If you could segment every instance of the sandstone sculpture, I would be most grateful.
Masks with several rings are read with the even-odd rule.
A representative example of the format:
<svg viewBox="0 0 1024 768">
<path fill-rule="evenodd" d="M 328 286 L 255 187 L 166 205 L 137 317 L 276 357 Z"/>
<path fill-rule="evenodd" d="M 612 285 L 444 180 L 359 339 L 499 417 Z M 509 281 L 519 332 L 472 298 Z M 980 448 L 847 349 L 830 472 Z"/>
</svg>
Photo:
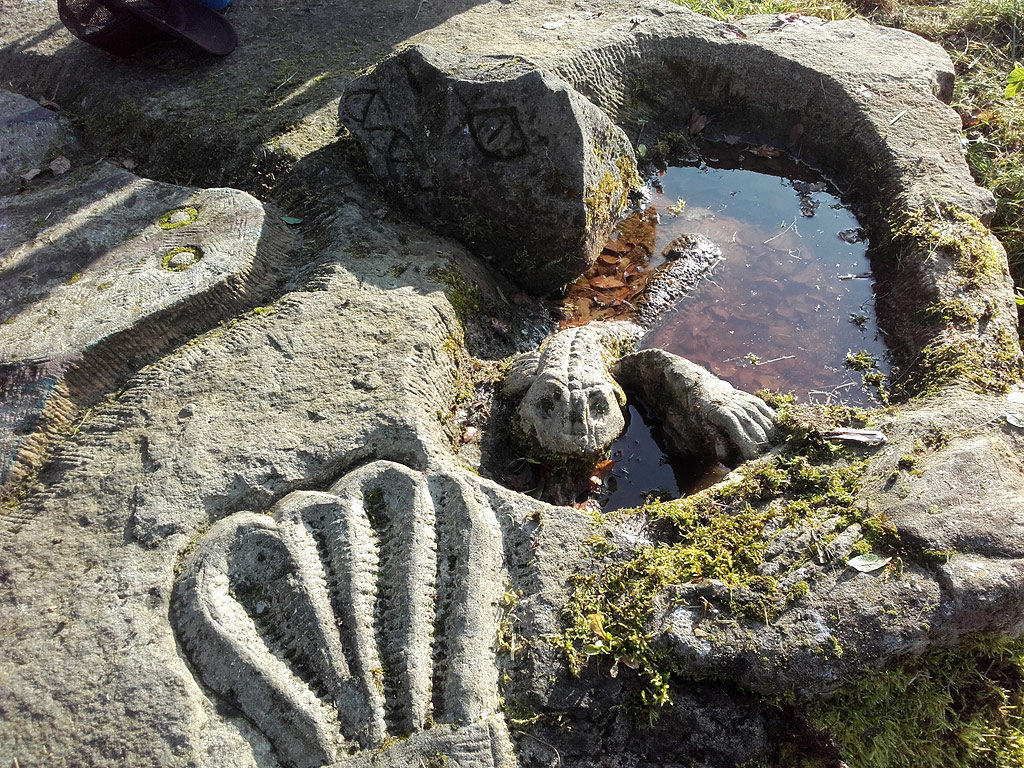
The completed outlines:
<svg viewBox="0 0 1024 768">
<path fill-rule="evenodd" d="M 557 288 L 578 276 L 592 264 L 627 202 L 629 191 L 639 184 L 632 147 L 625 134 L 600 111 L 558 77 L 517 56 L 462 58 L 419 44 L 389 58 L 348 86 L 340 104 L 341 121 L 360 138 L 374 173 L 403 207 L 424 223 L 453 235 L 532 292 L 543 293 Z"/>
<path fill-rule="evenodd" d="M 776 25 L 774 16 L 723 24 L 661 0 L 605 3 L 592 17 L 572 11 L 556 30 L 546 23 L 558 4 L 521 0 L 470 7 L 300 4 L 268 26 L 250 17 L 248 45 L 224 68 L 130 65 L 66 47 L 51 4 L 33 3 L 0 18 L 0 69 L 26 93 L 45 93 L 91 121 L 90 136 L 120 162 L 123 146 L 148 154 L 147 173 L 167 178 L 248 179 L 254 156 L 276 171 L 300 159 L 291 174 L 331 208 L 315 225 L 315 240 L 270 314 L 244 314 L 222 333 L 204 335 L 130 381 L 123 396 L 80 430 L 64 430 L 58 457 L 25 502 L 0 510 L 0 763 L 269 766 L 288 758 L 311 763 L 334 751 L 337 766 L 487 765 L 499 753 L 505 721 L 516 730 L 515 757 L 522 766 L 770 764 L 780 738 L 778 701 L 820 698 L 867 670 L 950 645 L 975 631 L 1020 635 L 1024 576 L 1022 439 L 1016 397 L 969 391 L 979 370 L 1011 385 L 1020 360 L 1012 289 L 998 245 L 990 239 L 993 269 L 973 272 L 921 228 L 879 253 L 877 275 L 891 341 L 904 361 L 922 361 L 906 375 L 934 392 L 937 365 L 966 348 L 972 363 L 939 379 L 944 391 L 875 416 L 890 442 L 864 456 L 864 481 L 824 519 L 790 521 L 781 499 L 757 542 L 766 546 L 755 575 L 777 578 L 785 597 L 770 617 L 732 611 L 733 604 L 760 607 L 753 590 L 710 580 L 669 585 L 640 634 L 659 638 L 688 671 L 671 681 L 674 706 L 651 732 L 608 704 L 624 700 L 637 671 L 592 662 L 581 679 L 566 675 L 560 648 L 536 642 L 528 665 L 509 673 L 542 720 L 516 726 L 512 696 L 473 723 L 420 730 L 404 741 L 387 717 L 401 684 L 383 686 L 385 737 L 360 736 L 358 724 L 334 723 L 331 698 L 309 690 L 368 687 L 364 678 L 344 680 L 329 656 L 305 680 L 291 669 L 313 649 L 298 633 L 323 637 L 327 611 L 304 575 L 362 573 L 309 558 L 309 535 L 276 503 L 308 500 L 353 468 L 385 456 L 414 468 L 416 487 L 471 486 L 489 523 L 468 527 L 487 541 L 499 529 L 505 562 L 481 554 L 481 569 L 508 570 L 524 595 L 524 637 L 552 639 L 561 631 L 568 575 L 606 566 L 581 544 L 595 533 L 585 516 L 497 489 L 469 473 L 438 468 L 452 454 L 440 418 L 454 396 L 461 328 L 430 270 L 452 262 L 483 287 L 483 272 L 458 245 L 377 212 L 381 203 L 353 169 L 322 162 L 334 138 L 321 119 L 350 73 L 332 70 L 353 30 L 380 30 L 383 48 L 422 38 L 474 53 L 524 54 L 574 85 L 631 132 L 641 116 L 649 133 L 688 126 L 695 111 L 714 117 L 707 131 L 793 148 L 823 163 L 865 206 L 873 236 L 891 233 L 890 211 L 931 215 L 942 228 L 989 220 L 992 198 L 973 183 L 958 144 L 959 118 L 948 107 L 954 69 L 940 49 L 908 34 L 855 21 Z M 901 542 L 900 567 L 865 574 L 845 565 L 861 535 L 854 513 L 887 516 Z M 243 610 L 253 593 L 223 588 L 262 583 L 312 618 L 273 635 Z M 67 382 L 61 360 L 17 360 L 12 401 L 49 397 Z M 277 722 L 232 690 L 213 651 L 232 653 L 246 693 L 265 682 L 287 722 Z M 278 585 L 246 560 L 258 556 L 257 538 L 301 579 Z M 644 530 L 610 530 L 620 558 L 651 545 Z M 211 593 L 238 623 L 219 626 L 199 611 Z M 484 118 L 475 124 L 484 149 L 512 132 Z M 390 157 L 400 178 L 417 179 L 399 139 Z M 435 520 L 444 519 L 459 493 L 430 495 Z M 345 480 L 355 514 L 338 512 L 337 520 L 373 520 Z M 468 559 L 439 532 L 437 550 L 463 568 Z M 3 200 L 3 224 L 39 221 Z M 250 646 L 230 646 L 221 630 L 240 623 Z M 168 261 L 187 277 L 201 267 L 179 252 Z M 493 655 L 476 647 L 466 654 L 489 676 Z M 928 309 L 945 302 L 963 308 L 951 322 Z M 430 641 L 444 646 L 465 635 L 447 626 Z M 284 643 L 302 651 L 291 661 L 267 658 Z M 420 524 L 430 513 L 420 508 L 388 518 Z M 360 704 L 346 715 L 373 723 L 372 707 Z M 295 39 L 316 54 L 294 63 Z M 493 585 L 481 575 L 481 602 L 493 601 Z M 204 592 L 197 573 L 221 582 Z M 305 738 L 310 755 L 286 752 Z M 186 200 L 155 210 L 153 221 Z M 380 657 L 391 654 L 373 631 Z"/>
<path fill-rule="evenodd" d="M 189 559 L 175 593 L 175 621 L 184 646 L 206 684 L 244 712 L 265 733 L 286 765 L 309 768 L 331 763 L 350 752 L 387 749 L 393 742 L 433 729 L 428 744 L 441 741 L 465 768 L 499 768 L 513 765 L 503 719 L 498 714 L 498 684 L 492 640 L 497 631 L 497 606 L 503 591 L 501 537 L 492 511 L 459 474 L 425 476 L 398 464 L 380 460 L 345 476 L 327 492 L 297 491 L 278 501 L 268 516 L 242 512 L 216 523 Z"/>
<path fill-rule="evenodd" d="M 146 180 L 106 163 L 85 166 L 12 197 L 0 198 L 6 224 L 0 231 L 0 316 L 5 340 L 0 352 L 0 486 L 17 480 L 38 464 L 48 436 L 66 423 L 76 407 L 86 408 L 128 374 L 170 346 L 242 310 L 273 282 L 272 270 L 284 260 L 289 239 L 259 201 L 245 193 L 230 189 L 195 190 Z"/>
<path fill-rule="evenodd" d="M 658 349 L 622 355 L 640 335 L 639 327 L 625 322 L 594 323 L 558 332 L 547 339 L 539 351 L 525 354 L 516 361 L 503 387 L 507 397 L 523 396 L 517 411 L 517 429 L 544 452 L 558 456 L 595 456 L 607 448 L 626 426 L 622 410 L 626 400 L 622 387 L 640 393 L 664 422 L 677 451 L 689 453 L 710 452 L 721 461 L 734 463 L 759 456 L 769 445 L 774 432 L 774 413 L 760 398 L 741 391 L 689 361 Z"/>
</svg>

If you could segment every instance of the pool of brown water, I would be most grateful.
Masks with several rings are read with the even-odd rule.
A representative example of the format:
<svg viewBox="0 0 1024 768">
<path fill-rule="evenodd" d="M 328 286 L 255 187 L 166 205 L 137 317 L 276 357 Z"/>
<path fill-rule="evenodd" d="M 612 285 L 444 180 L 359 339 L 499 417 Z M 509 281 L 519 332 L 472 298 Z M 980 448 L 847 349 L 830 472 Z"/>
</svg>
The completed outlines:
<svg viewBox="0 0 1024 768">
<path fill-rule="evenodd" d="M 737 387 L 750 391 L 769 389 L 794 392 L 801 399 L 869 404 L 871 388 L 864 386 L 862 372 L 851 369 L 848 354 L 867 353 L 881 373 L 888 374 L 884 342 L 875 322 L 872 283 L 865 236 L 852 212 L 840 200 L 836 189 L 807 166 L 764 149 L 740 151 L 725 147 L 731 158 L 720 158 L 711 149 L 702 161 L 665 167 L 652 178 L 653 206 L 657 208 L 652 265 L 657 266 L 657 256 L 676 236 L 693 233 L 704 235 L 722 249 L 722 263 L 648 332 L 641 343 L 644 348 L 661 348 L 702 364 Z"/>
<path fill-rule="evenodd" d="M 622 222 L 592 269 L 571 286 L 564 304 L 563 327 L 602 319 L 629 318 L 644 299 L 650 278 L 665 261 L 662 252 L 674 239 L 687 234 L 703 235 L 722 250 L 721 262 L 651 327 L 640 343 L 642 348 L 662 348 L 700 364 L 738 387 L 754 393 L 762 388 L 795 393 L 800 400 L 871 405 L 879 390 L 864 383 L 864 372 L 889 374 L 884 341 L 876 324 L 867 241 L 854 214 L 840 200 L 838 190 L 809 167 L 767 148 L 704 146 L 702 159 L 660 168 L 649 179 L 653 191 L 649 205 Z M 597 503 L 606 511 L 637 506 L 654 497 L 673 498 L 688 495 L 721 479 L 725 468 L 706 458 L 676 455 L 663 448 L 658 425 L 649 418 L 644 404 L 631 398 L 626 431 L 615 441 L 598 477 L 602 482 L 595 494 Z"/>
</svg>

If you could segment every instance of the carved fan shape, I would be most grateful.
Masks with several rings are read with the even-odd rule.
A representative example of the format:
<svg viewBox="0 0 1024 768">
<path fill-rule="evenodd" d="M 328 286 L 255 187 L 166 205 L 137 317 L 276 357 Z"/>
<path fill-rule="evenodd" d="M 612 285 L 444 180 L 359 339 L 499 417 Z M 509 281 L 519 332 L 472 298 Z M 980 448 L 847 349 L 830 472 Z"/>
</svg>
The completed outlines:
<svg viewBox="0 0 1024 768">
<path fill-rule="evenodd" d="M 503 590 L 500 537 L 493 511 L 478 499 L 472 487 L 458 475 L 425 476 L 396 463 L 376 462 L 346 476 L 326 493 L 302 491 L 287 495 L 266 515 L 241 512 L 215 524 L 188 560 L 175 590 L 174 617 L 182 643 L 205 684 L 241 710 L 266 734 L 284 764 L 303 767 L 329 764 L 344 754 L 383 746 L 438 724 L 464 724 L 483 720 L 499 709 L 493 644 L 497 629 L 495 608 Z M 475 756 L 468 765 L 496 765 L 493 726 L 457 731 L 479 745 L 469 751 L 493 756 L 482 762 Z"/>
</svg>

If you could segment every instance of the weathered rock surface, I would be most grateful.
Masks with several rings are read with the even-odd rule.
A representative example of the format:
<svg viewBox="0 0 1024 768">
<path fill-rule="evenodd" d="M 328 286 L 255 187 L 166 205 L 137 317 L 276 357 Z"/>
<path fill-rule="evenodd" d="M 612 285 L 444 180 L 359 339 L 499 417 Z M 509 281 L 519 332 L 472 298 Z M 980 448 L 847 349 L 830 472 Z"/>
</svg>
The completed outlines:
<svg viewBox="0 0 1024 768">
<path fill-rule="evenodd" d="M 400 205 L 423 223 L 453 235 L 530 291 L 544 294 L 569 282 L 591 266 L 628 201 L 628 193 L 639 184 L 632 147 L 624 133 L 598 109 L 556 76 L 517 56 L 460 58 L 426 46 L 415 46 L 385 60 L 347 87 L 340 106 L 341 121 L 359 137 L 375 174 Z"/>
<path fill-rule="evenodd" d="M 751 597 L 720 583 L 680 584 L 668 592 L 649 626 L 705 681 L 675 680 L 677 709 L 663 716 L 665 732 L 643 732 L 615 705 L 628 696 L 636 676 L 593 663 L 582 679 L 568 677 L 557 637 L 572 573 L 594 567 L 583 543 L 594 532 L 583 516 L 476 479 L 455 465 L 442 419 L 455 398 L 462 330 L 437 276 L 454 265 L 493 300 L 485 272 L 458 245 L 396 221 L 352 168 L 338 170 L 346 142 L 335 143 L 339 99 L 354 73 L 401 43 L 426 42 L 464 57 L 521 56 L 558 75 L 631 131 L 641 117 L 652 133 L 688 125 L 695 109 L 713 119 L 706 130 L 784 147 L 818 164 L 857 196 L 874 240 L 887 239 L 893 201 L 911 215 L 939 207 L 949 225 L 954 208 L 986 221 L 992 198 L 974 185 L 960 155 L 955 114 L 942 102 L 951 95 L 952 65 L 938 48 L 908 34 L 855 22 L 777 24 L 775 17 L 720 24 L 665 2 L 600 2 L 591 16 L 567 2 L 239 5 L 228 10 L 243 45 L 223 62 L 198 62 L 169 47 L 125 63 L 68 39 L 51 4 L 6 0 L 0 19 L 0 74 L 26 92 L 51 98 L 83 119 L 83 130 L 117 162 L 128 152 L 148 174 L 208 186 L 279 177 L 301 157 L 302 204 L 324 197 L 302 266 L 266 313 L 245 315 L 142 370 L 112 404 L 98 406 L 57 451 L 29 498 L 0 512 L 0 763 L 94 766 L 281 765 L 282 744 L 261 716 L 191 661 L 169 616 L 190 557 L 212 556 L 215 533 L 270 509 L 294 492 L 322 492 L 375 459 L 400 462 L 421 487 L 450 480 L 471 491 L 501 543 L 501 577 L 520 602 L 513 610 L 503 594 L 494 655 L 505 717 L 422 731 L 380 752 L 339 756 L 336 765 L 414 766 L 442 754 L 461 765 L 499 764 L 495 746 L 509 730 L 522 765 L 730 765 L 771 760 L 781 730 L 778 711 L 758 700 L 760 694 L 820 695 L 863 669 L 953 643 L 966 632 L 1020 632 L 1023 613 L 1018 500 L 1024 496 L 1021 437 L 1003 414 L 1020 406 L 995 396 L 973 396 L 957 388 L 881 419 L 890 444 L 874 456 L 856 504 L 887 515 L 913 547 L 946 551 L 869 575 L 845 566 L 860 531 L 850 526 L 821 551 L 823 528 L 777 525 L 762 568 L 810 588 L 767 623 L 731 614 L 728 603 Z M 953 333 L 993 370 L 1020 357 L 1014 339 L 1014 299 L 997 244 L 991 241 L 995 269 L 970 276 L 950 253 L 931 251 L 920 233 L 878 256 L 879 306 L 897 352 L 908 361 Z M 61 386 L 60 362 L 18 367 L 21 408 Z M 952 297 L 988 307 L 981 321 L 946 327 L 921 320 L 925 308 Z M 256 652 L 301 640 L 284 623 L 274 639 L 252 638 Z M 643 541 L 643 529 L 617 532 L 623 552 Z M 300 694 L 309 683 L 291 672 L 281 677 Z M 491 674 L 490 657 L 478 650 L 479 670 Z M 450 503 L 430 497 L 436 515 Z"/>
<path fill-rule="evenodd" d="M 36 493 L 2 517 L 3 645 L 0 742 L 3 758 L 33 764 L 43 743 L 55 763 L 103 766 L 124 758 L 136 765 L 277 765 L 272 743 L 243 716 L 218 714 L 223 700 L 205 692 L 184 659 L 168 617 L 175 574 L 188 547 L 214 522 L 240 510 L 267 510 L 294 490 L 327 488 L 346 471 L 381 456 L 420 470 L 451 453 L 437 412 L 450 408 L 458 365 L 450 350 L 462 329 L 431 272 L 469 258 L 462 251 L 416 230 L 363 221 L 357 207 L 340 207 L 321 233 L 331 245 L 319 247 L 315 273 L 260 314 L 248 314 L 139 372 L 112 405 L 99 407 L 58 450 Z M 343 250 L 356 241 L 375 256 L 356 260 Z M 519 509 L 514 519 L 523 520 L 532 506 Z"/>
<path fill-rule="evenodd" d="M 783 594 L 799 581 L 809 583 L 807 595 L 791 601 L 769 622 L 743 617 L 726 608 L 727 603 L 757 605 L 753 592 L 708 580 L 668 589 L 651 625 L 696 673 L 732 678 L 742 670 L 743 686 L 771 695 L 795 691 L 799 697 L 819 696 L 845 682 L 856 668 L 879 667 L 902 657 L 951 646 L 967 633 L 1020 634 L 1024 626 L 1024 604 L 1019 587 L 1024 576 L 1024 471 L 1020 468 L 1024 434 L 1004 420 L 1008 400 L 963 395 L 952 401 L 924 403 L 881 422 L 890 442 L 875 454 L 853 506 L 886 522 L 900 547 L 890 567 L 863 573 L 847 564 L 863 532 L 860 523 L 841 528 L 837 518 L 794 522 L 779 518 L 765 527 L 765 539 L 770 542 L 759 572 L 777 578 Z"/>
<path fill-rule="evenodd" d="M 706 237 L 690 234 L 675 238 L 663 251 L 662 256 L 666 261 L 648 281 L 637 307 L 636 322 L 644 327 L 649 327 L 659 320 L 664 313 L 675 307 L 680 300 L 694 290 L 702 278 L 706 277 L 722 259 L 722 250 Z"/>
<path fill-rule="evenodd" d="M 22 176 L 41 171 L 45 166 L 45 162 L 55 159 L 53 153 L 69 140 L 68 134 L 56 113 L 23 96 L 0 89 L 0 195 L 18 189 L 22 181 Z"/>
<path fill-rule="evenodd" d="M 0 485 L 13 482 L 37 465 L 48 434 L 64 423 L 73 406 L 89 406 L 123 377 L 171 346 L 247 308 L 271 286 L 292 242 L 275 216 L 251 195 L 232 189 L 196 190 L 149 181 L 106 163 L 89 165 L 18 194 L 0 198 L 5 224 L 0 234 L 0 320 L 3 324 L 3 344 L 0 348 L 0 457 Z"/>
</svg>

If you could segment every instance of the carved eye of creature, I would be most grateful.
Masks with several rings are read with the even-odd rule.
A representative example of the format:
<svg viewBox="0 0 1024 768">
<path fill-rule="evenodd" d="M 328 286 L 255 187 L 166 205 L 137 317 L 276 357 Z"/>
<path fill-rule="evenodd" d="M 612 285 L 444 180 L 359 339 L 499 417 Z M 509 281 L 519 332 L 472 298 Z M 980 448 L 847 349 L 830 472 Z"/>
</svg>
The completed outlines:
<svg viewBox="0 0 1024 768">
<path fill-rule="evenodd" d="M 542 413 L 545 417 L 549 417 L 553 415 L 563 399 L 561 390 L 553 388 L 544 393 L 538 402 Z"/>
</svg>

